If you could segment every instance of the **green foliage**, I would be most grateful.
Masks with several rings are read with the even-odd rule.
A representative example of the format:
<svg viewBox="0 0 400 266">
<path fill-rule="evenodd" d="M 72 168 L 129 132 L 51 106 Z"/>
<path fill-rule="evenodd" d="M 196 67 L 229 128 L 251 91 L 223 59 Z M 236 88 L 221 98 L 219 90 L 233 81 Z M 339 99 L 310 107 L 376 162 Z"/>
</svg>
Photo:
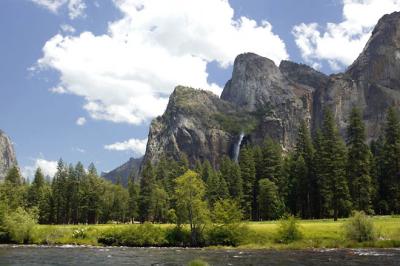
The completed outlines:
<svg viewBox="0 0 400 266">
<path fill-rule="evenodd" d="M 258 123 L 257 119 L 256 119 L 252 116 L 246 113 L 240 113 L 228 114 L 216 113 L 213 117 L 221 127 L 224 130 L 233 134 L 239 134 L 242 132 L 249 133 L 253 131 L 257 127 Z"/>
<path fill-rule="evenodd" d="M 175 227 L 171 227 L 166 230 L 165 234 L 166 242 L 167 240 L 169 246 L 179 247 L 183 247 L 190 246 L 191 244 L 191 231 L 182 226 L 173 226 Z"/>
<path fill-rule="evenodd" d="M 140 222 L 149 221 L 153 221 L 155 214 L 155 205 L 154 194 L 156 182 L 155 181 L 154 171 L 152 166 L 150 162 L 147 162 L 144 167 L 142 174 L 142 177 L 140 181 L 140 186 L 139 209 Z"/>
<path fill-rule="evenodd" d="M 350 115 L 350 122 L 347 131 L 348 157 L 348 164 L 347 169 L 348 173 L 350 194 L 352 198 L 353 206 L 356 210 L 362 210 L 368 213 L 372 213 L 372 191 L 373 193 L 372 181 L 370 173 L 371 167 L 372 155 L 368 146 L 366 143 L 365 126 L 362 119 L 362 115 L 360 110 L 356 108 L 353 108 Z"/>
<path fill-rule="evenodd" d="M 202 233 L 206 224 L 209 222 L 209 212 L 206 201 L 204 199 L 205 193 L 206 191 L 204 183 L 198 175 L 198 174 L 190 170 L 176 179 L 176 207 L 178 226 L 184 223 L 189 223 L 191 234 L 191 244 L 195 246 L 200 245 Z"/>
<path fill-rule="evenodd" d="M 243 182 L 243 196 L 242 207 L 244 211 L 244 219 L 251 219 L 252 217 L 254 206 L 254 201 L 256 201 L 255 195 L 256 171 L 256 167 L 254 158 L 252 150 L 250 147 L 243 147 L 240 151 L 239 159 L 239 163 L 241 175 Z"/>
<path fill-rule="evenodd" d="M 122 228 L 124 229 L 113 228 L 104 233 L 98 238 L 98 242 L 105 245 L 122 246 L 142 247 L 151 246 L 164 246 L 168 243 L 165 237 L 165 233 L 163 229 L 150 223 L 145 223 L 138 226 L 132 225 Z"/>
<path fill-rule="evenodd" d="M 358 241 L 356 242 L 372 241 L 376 239 L 376 235 L 374 225 L 372 219 L 367 216 L 363 211 L 355 211 L 352 216 L 344 225 L 345 236 L 347 240 Z"/>
<path fill-rule="evenodd" d="M 259 190 L 258 201 L 260 216 L 260 220 L 271 220 L 278 219 L 283 213 L 283 205 L 279 197 L 278 189 L 276 185 L 271 181 L 265 178 L 259 181 Z"/>
<path fill-rule="evenodd" d="M 389 108 L 387 114 L 387 119 L 384 137 L 385 137 L 383 151 L 384 158 L 382 158 L 382 176 L 380 176 L 381 194 L 383 200 L 388 204 L 388 209 L 395 213 L 400 213 L 400 179 L 398 178 L 398 174 L 400 171 L 400 120 L 398 116 L 397 111 L 393 108 Z"/>
<path fill-rule="evenodd" d="M 346 175 L 346 166 L 347 160 L 346 148 L 336 126 L 332 112 L 327 108 L 324 113 L 324 119 L 322 127 L 322 135 L 317 146 L 316 156 L 320 158 L 318 161 L 319 165 L 317 174 L 319 183 L 318 183 L 321 202 L 321 213 L 323 217 L 332 216 L 336 221 L 340 215 L 342 217 L 348 215 L 351 207 L 350 197 Z"/>
<path fill-rule="evenodd" d="M 287 244 L 296 241 L 300 240 L 304 237 L 300 230 L 297 219 L 293 216 L 290 216 L 285 219 L 280 220 L 279 224 L 279 228 L 277 234 L 276 241 L 280 243 L 284 243 Z"/>
<path fill-rule="evenodd" d="M 242 243 L 248 233 L 248 229 L 246 225 L 241 224 L 241 222 L 243 215 L 239 205 L 236 201 L 229 199 L 221 200 L 216 202 L 212 211 L 212 216 L 214 224 L 211 226 L 207 232 L 207 240 L 208 244 L 215 245 L 224 245 L 237 246 Z"/>
<path fill-rule="evenodd" d="M 30 243 L 32 236 L 32 231 L 37 223 L 37 219 L 36 215 L 35 210 L 29 212 L 20 207 L 16 209 L 16 210 L 5 215 L 3 219 L 3 229 L 8 235 L 11 241 L 21 244 L 26 243 Z"/>
<path fill-rule="evenodd" d="M 221 163 L 220 170 L 222 177 L 226 180 L 228 188 L 229 193 L 232 198 L 236 199 L 240 202 L 242 200 L 243 196 L 243 181 L 242 179 L 239 165 L 226 156 L 223 156 Z"/>
<path fill-rule="evenodd" d="M 220 200 L 215 203 L 212 212 L 212 219 L 214 223 L 221 224 L 231 224 L 240 223 L 242 219 L 243 215 L 242 211 L 237 201 L 230 199 L 223 199 L 225 200 Z"/>
</svg>

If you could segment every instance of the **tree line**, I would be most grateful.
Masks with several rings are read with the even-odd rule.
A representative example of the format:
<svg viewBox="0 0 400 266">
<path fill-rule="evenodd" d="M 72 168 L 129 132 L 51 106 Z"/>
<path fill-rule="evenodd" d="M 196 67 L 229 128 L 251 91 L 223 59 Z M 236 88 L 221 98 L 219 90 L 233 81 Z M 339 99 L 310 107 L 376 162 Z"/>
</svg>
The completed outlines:
<svg viewBox="0 0 400 266">
<path fill-rule="evenodd" d="M 45 179 L 41 170 L 37 169 L 35 176 L 31 184 L 27 184 L 20 175 L 17 167 L 12 168 L 0 187 L 0 210 L 12 211 L 19 207 L 32 208 L 37 211 L 40 223 L 49 224 L 65 224 L 145 221 L 163 223 L 189 223 L 196 227 L 195 212 L 199 220 L 223 200 L 227 200 L 242 213 L 243 219 L 256 221 L 277 219 L 288 213 L 306 219 L 331 218 L 347 217 L 354 209 L 370 214 L 387 214 L 400 213 L 400 120 L 394 108 L 388 108 L 385 126 L 381 136 L 367 144 L 366 130 L 361 111 L 357 108 L 353 108 L 348 119 L 348 125 L 344 139 L 341 135 L 331 111 L 326 109 L 321 127 L 311 134 L 306 121 L 301 123 L 295 147 L 291 152 L 284 152 L 280 144 L 268 137 L 261 146 L 248 144 L 241 147 L 238 164 L 226 156 L 221 158 L 218 169 L 214 169 L 208 161 L 198 162 L 191 168 L 186 156 L 182 153 L 178 160 L 163 156 L 155 166 L 147 161 L 143 167 L 140 180 L 136 182 L 130 177 L 127 189 L 119 182 L 113 184 L 100 177 L 92 163 L 86 171 L 81 163 L 67 166 L 61 159 L 58 164 L 57 172 L 51 181 Z"/>
</svg>

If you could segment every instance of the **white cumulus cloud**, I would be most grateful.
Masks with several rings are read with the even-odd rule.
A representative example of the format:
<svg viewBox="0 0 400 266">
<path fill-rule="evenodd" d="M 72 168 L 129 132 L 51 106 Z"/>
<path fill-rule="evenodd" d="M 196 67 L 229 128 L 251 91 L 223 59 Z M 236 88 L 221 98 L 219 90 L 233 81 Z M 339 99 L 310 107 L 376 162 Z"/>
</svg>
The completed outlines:
<svg viewBox="0 0 400 266">
<path fill-rule="evenodd" d="M 222 68 L 231 65 L 238 54 L 245 52 L 254 52 L 272 59 L 278 64 L 282 59 L 288 58 L 285 45 L 279 37 L 273 33 L 271 24 L 265 21 L 260 24 L 250 18 L 244 17 L 234 19 L 234 11 L 227 0 L 114 0 L 115 5 L 121 12 L 122 18 L 110 23 L 107 34 L 97 35 L 90 32 L 84 32 L 75 37 L 59 34 L 48 40 L 43 49 L 44 56 L 37 63 L 38 69 L 53 69 L 60 73 L 60 86 L 69 93 L 86 98 L 85 108 L 93 119 L 97 119 L 134 124 L 140 124 L 162 113 L 165 109 L 170 94 L 176 85 L 183 85 L 210 90 L 218 94 L 223 90 L 218 85 L 208 82 L 207 64 L 216 60 Z"/>
<path fill-rule="evenodd" d="M 121 151 L 132 151 L 135 156 L 139 157 L 145 154 L 147 142 L 147 138 L 145 139 L 134 139 L 134 138 L 123 142 L 119 142 L 112 144 L 103 146 L 106 150 Z"/>
<path fill-rule="evenodd" d="M 368 40 L 374 27 L 380 18 L 385 14 L 400 10 L 400 0 L 342 0 L 343 8 L 343 20 L 339 23 L 328 23 L 324 26 L 318 25 L 317 23 L 305 24 L 304 23 L 297 25 L 293 28 L 293 33 L 296 43 L 300 50 L 303 58 L 306 62 L 316 67 L 320 66 L 322 62 L 327 62 L 333 71 L 339 70 L 351 64 L 361 52 Z"/>
<path fill-rule="evenodd" d="M 54 13 L 58 13 L 59 9 L 63 7 L 63 6 L 67 6 L 68 12 L 70 19 L 74 19 L 81 16 L 85 16 L 84 12 L 86 8 L 86 3 L 82 0 L 29 0 L 36 4 L 40 6 L 45 8 Z"/>
<path fill-rule="evenodd" d="M 69 33 L 75 33 L 76 29 L 72 26 L 68 24 L 62 24 L 60 27 L 63 32 L 68 34 Z"/>
<path fill-rule="evenodd" d="M 37 168 L 41 168 L 42 172 L 45 176 L 54 177 L 55 173 L 57 172 L 57 168 L 58 162 L 56 161 L 52 161 L 39 158 L 34 160 L 34 164 L 33 165 L 24 167 L 22 173 L 24 177 L 28 177 L 32 181 Z"/>
<path fill-rule="evenodd" d="M 76 121 L 76 125 L 81 126 L 85 125 L 87 121 L 85 117 L 79 117 Z"/>
</svg>

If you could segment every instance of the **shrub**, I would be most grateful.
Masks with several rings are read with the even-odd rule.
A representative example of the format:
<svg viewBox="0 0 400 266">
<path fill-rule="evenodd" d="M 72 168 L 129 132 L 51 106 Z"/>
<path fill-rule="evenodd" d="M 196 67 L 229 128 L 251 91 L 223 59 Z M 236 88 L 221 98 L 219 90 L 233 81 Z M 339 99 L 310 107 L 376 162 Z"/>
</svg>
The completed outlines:
<svg viewBox="0 0 400 266">
<path fill-rule="evenodd" d="M 281 219 L 279 223 L 279 227 L 276 240 L 277 242 L 286 244 L 302 239 L 303 236 L 300 230 L 297 219 L 293 216 L 290 216 L 285 219 Z"/>
<path fill-rule="evenodd" d="M 344 225 L 345 236 L 347 240 L 358 241 L 356 242 L 372 241 L 376 239 L 376 236 L 374 226 L 372 219 L 367 216 L 363 211 L 359 212 L 355 211 L 352 216 Z"/>
<path fill-rule="evenodd" d="M 106 232 L 98 238 L 98 242 L 107 245 L 118 245 L 138 247 L 153 246 L 164 246 L 168 243 L 165 237 L 165 231 L 158 226 L 156 226 L 150 223 L 145 223 L 139 226 L 135 225 L 131 225 L 121 230 L 119 230 L 114 228 Z"/>
<path fill-rule="evenodd" d="M 165 235 L 166 241 L 167 241 L 169 246 L 189 246 L 190 244 L 190 231 L 180 226 L 174 226 L 176 227 L 168 228 L 166 231 Z"/>
<path fill-rule="evenodd" d="M 213 245 L 217 245 L 236 246 L 240 245 L 244 240 L 249 230 L 247 226 L 238 224 L 230 224 L 226 225 L 215 225 L 210 228 L 207 232 L 207 239 L 208 244 Z"/>
<path fill-rule="evenodd" d="M 28 212 L 19 206 L 14 212 L 10 213 L 4 217 L 3 223 L 3 227 L 5 231 L 8 235 L 11 241 L 21 244 L 30 242 L 32 238 L 31 233 L 32 235 L 32 230 L 37 223 L 37 215 L 33 212 Z"/>
</svg>

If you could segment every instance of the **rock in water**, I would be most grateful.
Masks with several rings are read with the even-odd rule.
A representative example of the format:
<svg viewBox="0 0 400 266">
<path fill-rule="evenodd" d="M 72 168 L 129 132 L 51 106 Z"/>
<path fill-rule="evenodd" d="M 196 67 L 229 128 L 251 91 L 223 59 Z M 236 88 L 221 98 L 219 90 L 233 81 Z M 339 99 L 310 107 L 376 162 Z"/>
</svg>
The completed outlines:
<svg viewBox="0 0 400 266">
<path fill-rule="evenodd" d="M 192 166 L 196 160 L 208 160 L 216 167 L 224 154 L 234 158 L 234 150 L 241 132 L 245 132 L 244 143 L 261 144 L 265 138 L 270 137 L 279 142 L 284 149 L 290 150 L 295 144 L 300 121 L 304 119 L 313 131 L 322 124 L 324 108 L 329 108 L 333 111 L 341 133 L 345 136 L 349 113 L 354 106 L 362 108 L 369 140 L 376 138 L 381 132 L 385 122 L 385 114 L 389 106 L 400 107 L 400 12 L 396 12 L 381 18 L 365 48 L 354 63 L 343 73 L 328 76 L 315 70 L 308 66 L 283 60 L 278 68 L 272 60 L 250 53 L 242 54 L 237 57 L 234 64 L 232 78 L 227 82 L 220 98 L 209 92 L 182 87 L 177 87 L 171 96 L 168 106 L 163 116 L 154 119 L 151 125 L 144 162 L 149 160 L 154 163 L 162 156 L 170 156 L 178 159 L 180 153 L 186 153 Z"/>
<path fill-rule="evenodd" d="M 2 131 L 0 129 L 0 181 L 4 180 L 4 179 L 7 174 L 9 169 L 18 164 L 17 163 L 15 152 L 11 141 L 7 135 Z"/>
</svg>

